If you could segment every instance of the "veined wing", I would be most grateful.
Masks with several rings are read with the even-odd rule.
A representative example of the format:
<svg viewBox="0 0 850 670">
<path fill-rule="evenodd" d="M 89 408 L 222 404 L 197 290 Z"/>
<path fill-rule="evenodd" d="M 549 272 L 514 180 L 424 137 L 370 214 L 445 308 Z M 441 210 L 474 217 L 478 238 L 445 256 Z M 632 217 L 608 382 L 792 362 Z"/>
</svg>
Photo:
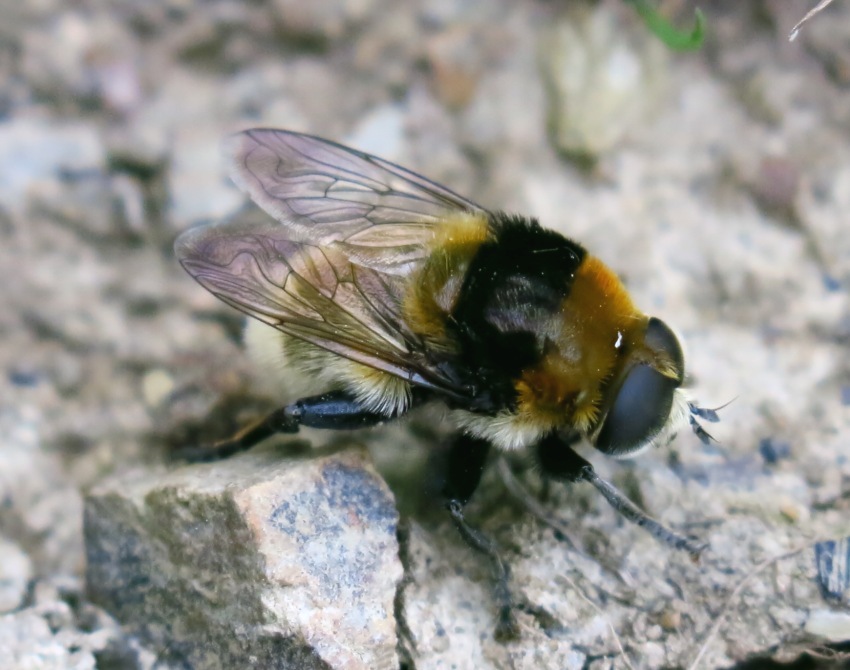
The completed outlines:
<svg viewBox="0 0 850 670">
<path fill-rule="evenodd" d="M 282 131 L 256 130 L 235 135 L 229 146 L 234 179 L 273 219 L 253 214 L 185 231 L 174 245 L 180 262 L 196 280 L 229 304 L 285 332 L 333 352 L 420 385 L 456 394 L 463 392 L 432 363 L 418 338 L 406 328 L 401 314 L 405 287 L 420 261 L 428 255 L 434 224 L 445 216 L 463 211 L 482 212 L 478 206 L 418 175 L 380 159 L 316 138 Z"/>
<path fill-rule="evenodd" d="M 255 129 L 235 134 L 227 143 L 231 178 L 257 204 L 281 224 L 280 237 L 319 245 L 334 244 L 353 262 L 389 274 L 407 274 L 410 265 L 426 257 L 433 234 L 432 225 L 444 216 L 461 211 L 484 212 L 479 206 L 444 187 L 398 165 L 317 137 L 279 130 Z"/>
</svg>

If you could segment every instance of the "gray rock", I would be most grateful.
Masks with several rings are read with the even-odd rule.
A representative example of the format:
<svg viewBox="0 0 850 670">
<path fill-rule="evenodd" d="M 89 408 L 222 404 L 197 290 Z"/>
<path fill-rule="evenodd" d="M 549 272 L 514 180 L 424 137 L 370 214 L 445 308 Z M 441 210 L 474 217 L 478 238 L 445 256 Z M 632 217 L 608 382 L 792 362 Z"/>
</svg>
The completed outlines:
<svg viewBox="0 0 850 670">
<path fill-rule="evenodd" d="M 138 642 L 125 636 L 116 622 L 104 612 L 81 598 L 81 580 L 73 577 L 56 576 L 35 583 L 32 589 L 30 606 L 0 617 L 0 657 L 4 670 L 92 670 L 104 667 L 118 667 L 136 670 L 167 670 L 167 666 L 156 664 L 155 656 L 140 646 Z M 108 664 L 120 659 L 121 665 Z"/>
<path fill-rule="evenodd" d="M 0 200 L 8 205 L 20 206 L 49 180 L 55 180 L 61 171 L 67 174 L 82 173 L 102 169 L 105 163 L 105 152 L 98 134 L 91 125 L 73 121 L 56 123 L 37 119 L 21 118 L 0 125 Z"/>
<path fill-rule="evenodd" d="M 19 407 L 0 406 L 0 434 L 4 435 L 0 448 L 0 513 L 0 525 L 32 561 L 32 572 L 37 575 L 55 571 L 66 574 L 79 570 L 82 564 L 81 511 L 81 495 L 69 482 L 56 457 L 41 450 L 39 435 L 41 417 L 33 407 Z"/>
<path fill-rule="evenodd" d="M 372 468 L 364 450 L 352 449 L 332 456 L 295 460 L 268 451 L 254 452 L 219 463 L 184 467 L 170 472 L 132 474 L 106 481 L 88 496 L 85 512 L 87 562 L 88 595 L 161 652 L 161 656 L 205 668 L 263 667 L 268 668 L 398 668 L 393 602 L 402 573 L 396 538 L 397 515 L 391 493 Z"/>
<path fill-rule="evenodd" d="M 364 118 L 346 139 L 347 143 L 365 152 L 380 156 L 389 160 L 397 160 L 403 144 L 404 118 L 404 110 L 397 104 L 389 104 L 375 109 Z"/>
<path fill-rule="evenodd" d="M 171 197 L 171 218 L 180 230 L 201 220 L 222 218 L 236 209 L 242 201 L 242 196 L 223 177 L 225 170 L 221 148 L 222 132 L 219 123 L 206 124 L 199 122 L 173 129 L 171 146 L 172 160 L 168 180 L 168 186 Z"/>
<path fill-rule="evenodd" d="M 340 38 L 351 28 L 361 22 L 371 14 L 379 4 L 373 0 L 345 0 L 341 2 L 321 3 L 305 3 L 298 0 L 275 0 L 272 4 L 277 18 L 286 33 L 298 36 L 319 38 L 333 40 Z"/>
<path fill-rule="evenodd" d="M 22 612 L 0 617 L 0 655 L 4 660 L 4 667 L 19 668 L 37 668 L 41 670 L 92 670 L 96 667 L 94 657 L 91 653 L 79 651 L 72 652 L 55 637 L 46 619 L 33 610 L 29 609 Z"/>
<path fill-rule="evenodd" d="M 22 551 L 18 545 L 0 536 L 0 612 L 8 612 L 18 607 L 24 598 L 29 581 L 32 575 L 32 566 L 28 556 Z"/>
<path fill-rule="evenodd" d="M 65 108 L 102 106 L 114 112 L 128 112 L 138 105 L 142 95 L 142 85 L 137 67 L 137 44 L 131 37 L 128 25 L 113 13 L 98 11 L 78 11 L 72 8 L 62 7 L 41 24 L 41 30 L 27 30 L 22 33 L 20 66 L 22 74 L 32 88 L 54 104 Z"/>
</svg>

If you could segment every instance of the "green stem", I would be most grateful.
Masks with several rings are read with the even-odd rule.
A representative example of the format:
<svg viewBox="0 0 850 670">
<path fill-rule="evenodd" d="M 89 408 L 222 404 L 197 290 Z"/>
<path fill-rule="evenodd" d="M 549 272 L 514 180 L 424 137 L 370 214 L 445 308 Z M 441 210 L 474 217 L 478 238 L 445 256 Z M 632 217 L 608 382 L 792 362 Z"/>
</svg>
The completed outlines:
<svg viewBox="0 0 850 670">
<path fill-rule="evenodd" d="M 705 35 L 705 18 L 701 10 L 695 8 L 695 25 L 690 33 L 678 30 L 656 11 L 655 7 L 651 6 L 650 0 L 630 0 L 650 31 L 658 37 L 668 48 L 678 51 L 689 51 L 698 49 L 702 46 Z"/>
</svg>

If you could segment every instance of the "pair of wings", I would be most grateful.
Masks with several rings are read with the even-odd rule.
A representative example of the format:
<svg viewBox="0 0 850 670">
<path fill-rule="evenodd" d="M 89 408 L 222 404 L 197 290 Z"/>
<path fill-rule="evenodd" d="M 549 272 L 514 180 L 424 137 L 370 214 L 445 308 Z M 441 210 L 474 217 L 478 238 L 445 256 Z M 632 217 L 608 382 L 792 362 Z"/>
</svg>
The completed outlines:
<svg viewBox="0 0 850 670">
<path fill-rule="evenodd" d="M 182 233 L 174 245 L 178 259 L 191 276 L 224 302 L 282 331 L 334 353 L 423 386 L 459 395 L 463 391 L 429 359 L 417 337 L 407 329 L 401 312 L 405 289 L 414 273 L 431 251 L 435 226 L 448 215 L 460 212 L 484 212 L 479 206 L 441 186 L 390 162 L 316 137 L 281 130 L 255 129 L 235 134 L 225 145 L 232 179 L 262 210 L 215 224 L 199 226 Z"/>
</svg>

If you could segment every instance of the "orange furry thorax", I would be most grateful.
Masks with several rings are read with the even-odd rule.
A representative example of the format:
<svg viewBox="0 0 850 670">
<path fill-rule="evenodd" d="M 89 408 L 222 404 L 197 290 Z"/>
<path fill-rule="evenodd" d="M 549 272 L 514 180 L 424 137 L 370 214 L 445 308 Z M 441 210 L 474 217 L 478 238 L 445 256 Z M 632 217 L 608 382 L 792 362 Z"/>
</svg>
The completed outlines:
<svg viewBox="0 0 850 670">
<path fill-rule="evenodd" d="M 634 305 L 624 286 L 615 273 L 594 256 L 586 254 L 571 268 L 550 268 L 563 278 L 564 299 L 553 307 L 546 332 L 534 332 L 536 352 L 532 365 L 524 364 L 510 377 L 509 386 L 513 388 L 516 417 L 545 430 L 570 425 L 587 436 L 604 413 L 604 386 L 622 370 L 626 360 L 633 356 L 643 357 L 643 332 L 648 320 Z M 452 315 L 473 262 L 483 245 L 490 242 L 499 243 L 499 231 L 485 215 L 460 213 L 445 219 L 435 226 L 429 254 L 410 281 L 402 306 L 407 325 L 425 340 L 431 350 L 457 354 L 450 330 Z M 516 305 L 518 313 L 527 306 L 521 303 Z M 517 349 L 516 355 L 521 356 L 528 352 Z"/>
<path fill-rule="evenodd" d="M 618 370 L 628 353 L 640 346 L 642 339 L 641 334 L 647 318 L 635 308 L 625 288 L 616 275 L 596 257 L 588 255 L 578 268 L 569 293 L 562 305 L 562 328 L 559 336 L 537 366 L 525 371 L 515 385 L 520 413 L 548 418 L 554 426 L 569 424 L 585 434 L 591 429 L 599 415 L 603 386 Z"/>
</svg>

